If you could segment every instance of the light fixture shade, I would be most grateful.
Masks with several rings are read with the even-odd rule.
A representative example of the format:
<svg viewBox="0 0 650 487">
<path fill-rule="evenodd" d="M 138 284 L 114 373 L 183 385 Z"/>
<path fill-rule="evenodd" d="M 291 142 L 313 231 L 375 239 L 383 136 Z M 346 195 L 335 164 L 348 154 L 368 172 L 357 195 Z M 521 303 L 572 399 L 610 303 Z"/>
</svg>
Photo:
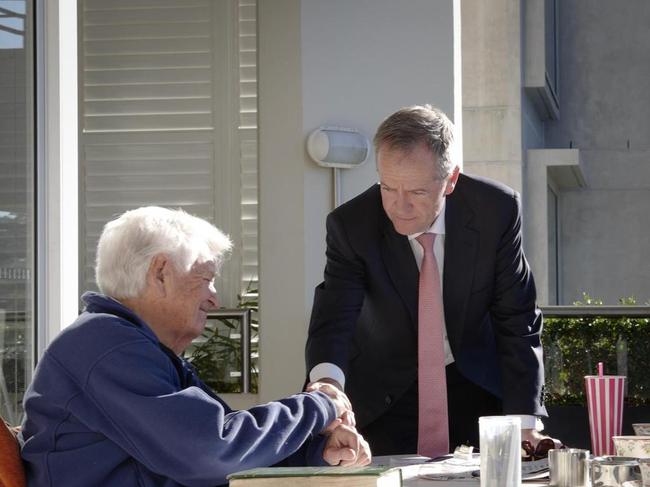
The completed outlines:
<svg viewBox="0 0 650 487">
<path fill-rule="evenodd" d="M 348 128 L 326 126 L 328 127 L 320 127 L 312 132 L 307 139 L 307 150 L 310 156 L 315 162 L 324 167 L 343 168 L 353 168 L 361 165 L 367 160 L 370 148 L 368 139 L 357 130 Z"/>
</svg>

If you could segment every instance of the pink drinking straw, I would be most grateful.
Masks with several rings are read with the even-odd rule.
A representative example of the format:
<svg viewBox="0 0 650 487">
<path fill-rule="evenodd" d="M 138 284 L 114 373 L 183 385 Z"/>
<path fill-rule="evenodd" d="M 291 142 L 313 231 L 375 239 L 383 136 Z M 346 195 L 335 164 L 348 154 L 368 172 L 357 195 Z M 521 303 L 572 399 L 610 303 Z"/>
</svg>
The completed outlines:
<svg viewBox="0 0 650 487">
<path fill-rule="evenodd" d="M 599 362 L 598 365 L 598 376 L 601 377 L 604 375 L 604 371 L 603 362 Z"/>
</svg>

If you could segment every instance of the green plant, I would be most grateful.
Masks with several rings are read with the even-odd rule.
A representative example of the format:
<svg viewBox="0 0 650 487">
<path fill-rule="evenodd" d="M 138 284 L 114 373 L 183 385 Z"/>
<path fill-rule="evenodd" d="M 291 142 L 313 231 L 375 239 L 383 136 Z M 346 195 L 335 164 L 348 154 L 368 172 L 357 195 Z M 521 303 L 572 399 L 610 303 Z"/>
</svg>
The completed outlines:
<svg viewBox="0 0 650 487">
<path fill-rule="evenodd" d="M 542 339 L 545 352 L 546 386 L 546 403 L 552 405 L 585 404 L 584 375 L 595 375 L 597 362 L 603 362 L 606 373 L 624 375 L 628 376 L 628 392 L 625 403 L 633 406 L 650 405 L 650 317 L 602 316 L 585 316 L 572 317 L 545 317 Z M 602 305 L 601 301 L 584 294 L 583 300 L 573 303 L 579 306 L 595 306 Z M 633 298 L 623 298 L 619 301 L 623 305 L 634 305 L 637 301 Z"/>
<path fill-rule="evenodd" d="M 184 357 L 188 359 L 197 370 L 199 377 L 217 393 L 241 393 L 241 344 L 240 340 L 241 324 L 236 318 L 218 318 L 209 320 L 204 331 L 184 353 Z M 256 393 L 258 388 L 259 369 L 258 364 L 259 346 L 258 292 L 250 282 L 243 294 L 238 295 L 238 309 L 251 309 L 251 355 L 250 392 Z"/>
</svg>

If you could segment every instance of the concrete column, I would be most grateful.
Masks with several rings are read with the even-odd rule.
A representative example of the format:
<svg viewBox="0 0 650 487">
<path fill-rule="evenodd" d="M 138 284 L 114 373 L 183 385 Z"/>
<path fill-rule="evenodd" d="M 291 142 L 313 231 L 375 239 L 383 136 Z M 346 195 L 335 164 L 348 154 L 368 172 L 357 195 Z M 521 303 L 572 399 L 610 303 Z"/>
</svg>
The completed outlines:
<svg viewBox="0 0 650 487">
<path fill-rule="evenodd" d="M 463 0 L 462 5 L 463 98 L 464 168 L 465 173 L 486 176 L 500 181 L 521 192 L 522 188 L 522 138 L 521 91 L 522 81 L 521 68 L 522 62 L 521 43 L 520 0 Z"/>
</svg>

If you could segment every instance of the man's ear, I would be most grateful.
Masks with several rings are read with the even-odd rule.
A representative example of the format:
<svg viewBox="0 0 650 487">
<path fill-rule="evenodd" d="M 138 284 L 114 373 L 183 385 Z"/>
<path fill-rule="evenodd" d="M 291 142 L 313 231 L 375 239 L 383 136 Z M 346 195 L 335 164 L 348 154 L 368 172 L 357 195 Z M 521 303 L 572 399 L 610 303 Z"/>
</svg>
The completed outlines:
<svg viewBox="0 0 650 487">
<path fill-rule="evenodd" d="M 170 261 L 168 256 L 164 254 L 157 254 L 152 259 L 147 274 L 147 281 L 149 287 L 162 295 L 165 295 L 167 286 L 169 282 Z"/>
<path fill-rule="evenodd" d="M 460 167 L 456 166 L 453 170 L 447 182 L 447 185 L 445 191 L 445 196 L 449 195 L 454 191 L 460 172 Z"/>
</svg>

